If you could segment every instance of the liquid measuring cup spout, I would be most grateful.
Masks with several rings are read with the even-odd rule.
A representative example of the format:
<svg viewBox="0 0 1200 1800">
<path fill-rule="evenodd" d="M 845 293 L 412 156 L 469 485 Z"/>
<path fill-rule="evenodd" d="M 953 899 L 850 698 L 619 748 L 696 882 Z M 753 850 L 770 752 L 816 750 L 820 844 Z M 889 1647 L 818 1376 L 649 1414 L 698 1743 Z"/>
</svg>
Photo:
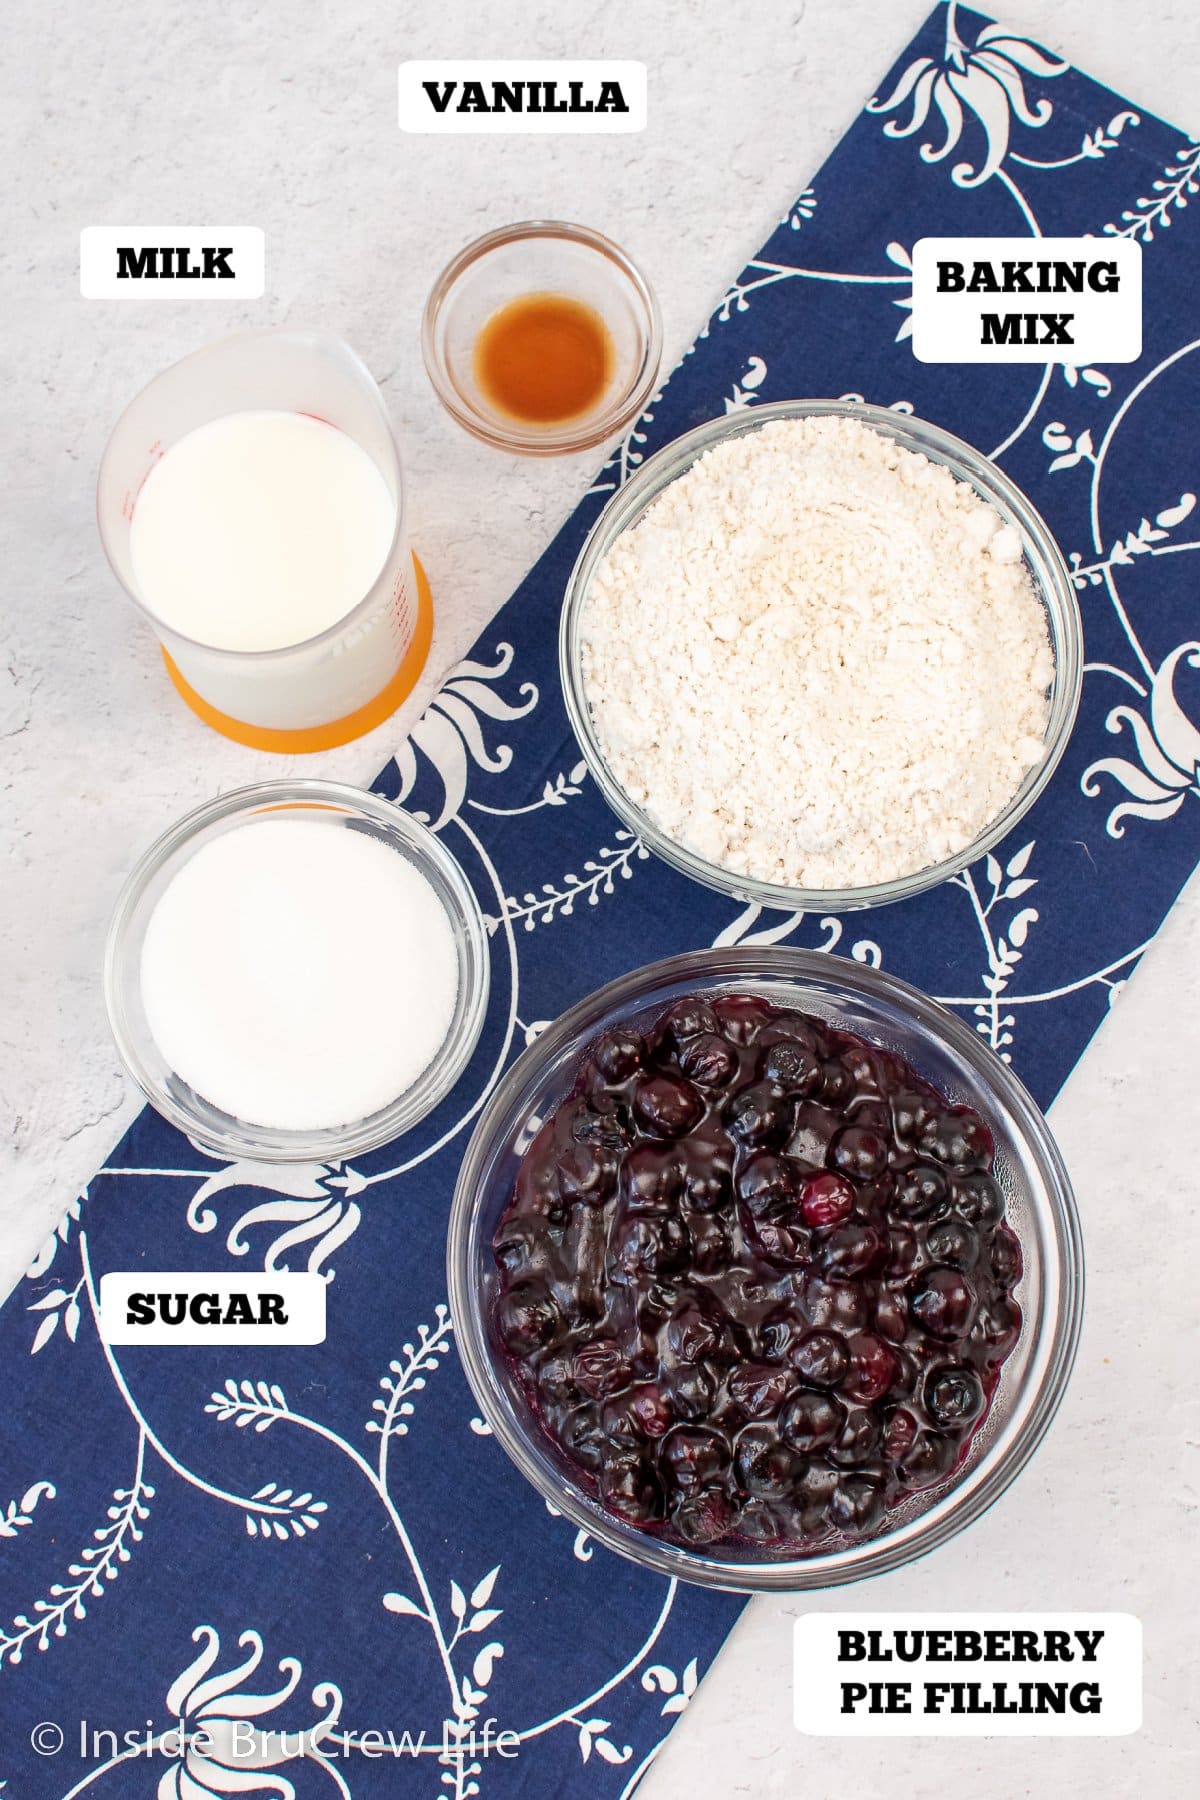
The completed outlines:
<svg viewBox="0 0 1200 1800">
<path fill-rule="evenodd" d="M 126 407 L 107 442 L 99 470 L 97 507 L 100 538 L 115 575 L 158 635 L 169 675 L 183 698 L 209 725 L 240 742 L 281 751 L 319 750 L 351 740 L 386 719 L 412 690 L 423 668 L 432 634 L 432 606 L 426 578 L 409 545 L 401 457 L 379 388 L 349 345 L 326 333 L 281 327 L 228 336 L 164 370 Z"/>
</svg>

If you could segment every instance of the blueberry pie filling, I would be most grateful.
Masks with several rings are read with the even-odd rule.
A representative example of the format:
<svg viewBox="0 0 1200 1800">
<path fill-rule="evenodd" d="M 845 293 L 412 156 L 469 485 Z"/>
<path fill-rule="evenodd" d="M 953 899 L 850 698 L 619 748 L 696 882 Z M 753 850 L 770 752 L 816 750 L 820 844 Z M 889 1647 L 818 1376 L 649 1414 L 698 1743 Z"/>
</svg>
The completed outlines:
<svg viewBox="0 0 1200 1800">
<path fill-rule="evenodd" d="M 791 1546 L 800 1551 L 880 1531 L 890 1510 L 951 1474 L 964 1458 L 1019 1333 L 1020 1245 L 1005 1221 L 989 1129 L 972 1108 L 951 1104 L 898 1055 L 818 1019 L 750 994 L 680 999 L 647 1029 L 613 1028 L 587 1049 L 568 1097 L 541 1126 L 524 1157 L 492 1243 L 499 1276 L 492 1324 L 530 1404 L 584 1487 L 617 1517 L 678 1543 Z"/>
</svg>

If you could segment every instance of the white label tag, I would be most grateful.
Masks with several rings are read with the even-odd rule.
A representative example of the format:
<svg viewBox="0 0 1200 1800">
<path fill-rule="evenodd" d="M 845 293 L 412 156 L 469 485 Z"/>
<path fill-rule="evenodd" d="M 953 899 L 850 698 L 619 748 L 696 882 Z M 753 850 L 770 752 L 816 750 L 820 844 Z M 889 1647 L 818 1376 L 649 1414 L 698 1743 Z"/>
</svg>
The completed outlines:
<svg viewBox="0 0 1200 1800">
<path fill-rule="evenodd" d="M 913 350 L 918 361 L 933 363 L 1129 362 L 1141 355 L 1141 245 L 1129 238 L 922 238 L 913 247 Z"/>
<path fill-rule="evenodd" d="M 403 131 L 421 133 L 628 133 L 645 129 L 647 114 L 647 77 L 645 64 L 631 61 L 506 59 L 502 60 L 425 60 L 404 62 L 399 68 L 399 124 Z"/>
<path fill-rule="evenodd" d="M 105 1274 L 100 1282 L 100 1332 L 109 1344 L 186 1345 L 306 1345 L 323 1343 L 326 1333 L 326 1282 L 319 1274 L 292 1272 L 247 1272 L 241 1273 L 124 1271 Z"/>
<path fill-rule="evenodd" d="M 1129 1614 L 876 1613 L 807 1614 L 796 1621 L 794 1636 L 794 1720 L 799 1731 L 818 1736 L 1119 1736 L 1138 1731 L 1142 1720 L 1142 1630 L 1140 1620 Z"/>
<path fill-rule="evenodd" d="M 262 228 L 183 225 L 91 226 L 80 231 L 80 291 L 88 299 L 142 298 L 261 298 L 265 288 L 265 235 Z"/>
</svg>

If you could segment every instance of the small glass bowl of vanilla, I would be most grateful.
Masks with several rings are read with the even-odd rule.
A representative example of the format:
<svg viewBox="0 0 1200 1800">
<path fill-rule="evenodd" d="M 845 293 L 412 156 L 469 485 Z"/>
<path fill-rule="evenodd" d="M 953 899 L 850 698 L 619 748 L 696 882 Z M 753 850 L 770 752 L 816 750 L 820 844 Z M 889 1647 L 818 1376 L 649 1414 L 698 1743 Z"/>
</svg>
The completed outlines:
<svg viewBox="0 0 1200 1800">
<path fill-rule="evenodd" d="M 592 448 L 621 431 L 642 411 L 654 391 L 661 361 L 662 329 L 657 301 L 639 267 L 614 243 L 594 230 L 568 222 L 533 220 L 492 231 L 469 244 L 444 268 L 429 294 L 422 325 L 422 351 L 431 382 L 445 409 L 470 433 L 493 446 L 528 455 L 566 454 Z"/>
</svg>

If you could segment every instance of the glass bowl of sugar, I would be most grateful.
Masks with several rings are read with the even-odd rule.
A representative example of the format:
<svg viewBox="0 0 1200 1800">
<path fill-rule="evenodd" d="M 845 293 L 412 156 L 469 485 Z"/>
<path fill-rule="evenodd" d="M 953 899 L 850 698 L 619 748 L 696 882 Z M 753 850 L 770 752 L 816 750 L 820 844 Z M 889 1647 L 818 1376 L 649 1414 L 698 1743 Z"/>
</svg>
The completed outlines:
<svg viewBox="0 0 1200 1800">
<path fill-rule="evenodd" d="M 994 849 L 1036 802 L 1055 770 L 1074 724 L 1082 684 L 1083 640 L 1078 601 L 1063 557 L 1041 515 L 995 462 L 945 430 L 909 414 L 855 401 L 815 399 L 756 405 L 697 427 L 648 458 L 607 502 L 583 546 L 568 584 L 560 623 L 560 669 L 566 710 L 591 774 L 611 807 L 648 848 L 684 874 L 737 900 L 771 908 L 840 912 L 898 901 L 937 885 Z"/>
<path fill-rule="evenodd" d="M 459 863 L 435 834 L 386 799 L 342 784 L 299 779 L 265 782 L 215 798 L 179 820 L 150 847 L 125 883 L 110 926 L 103 969 L 106 1003 L 117 1048 L 134 1080 L 155 1109 L 194 1140 L 221 1155 L 263 1161 L 333 1161 L 370 1150 L 403 1134 L 433 1110 L 463 1072 L 480 1037 L 488 996 L 488 942 L 478 901 Z"/>
</svg>

